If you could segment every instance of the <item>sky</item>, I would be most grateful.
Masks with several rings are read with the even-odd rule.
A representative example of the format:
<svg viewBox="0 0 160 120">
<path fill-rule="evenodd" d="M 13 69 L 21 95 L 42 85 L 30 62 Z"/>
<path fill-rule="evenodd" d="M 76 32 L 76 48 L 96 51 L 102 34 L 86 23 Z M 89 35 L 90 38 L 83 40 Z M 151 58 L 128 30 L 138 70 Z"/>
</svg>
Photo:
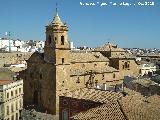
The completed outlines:
<svg viewBox="0 0 160 120">
<path fill-rule="evenodd" d="M 45 26 L 51 22 L 56 12 L 56 1 L 58 4 L 58 12 L 60 17 L 63 22 L 66 22 L 69 28 L 69 40 L 73 42 L 75 46 L 84 46 L 95 47 L 100 46 L 108 42 L 110 42 L 114 44 L 118 44 L 118 46 L 128 48 L 126 47 L 137 48 L 160 48 L 160 1 L 156 0 L 147 0 L 149 1 L 141 0 L 0 0 L 0 37 L 4 36 L 5 32 L 11 32 L 11 38 L 18 38 L 24 40 L 45 40 Z M 149 4 L 143 6 L 139 3 L 144 3 L 147 2 L 154 2 L 154 5 Z M 121 5 L 119 4 L 123 2 L 132 4 L 129 6 Z M 95 3 L 95 5 L 86 5 L 86 3 Z M 107 5 L 103 5 L 100 3 L 106 3 Z M 113 5 L 112 3 L 117 3 L 117 5 Z"/>
</svg>

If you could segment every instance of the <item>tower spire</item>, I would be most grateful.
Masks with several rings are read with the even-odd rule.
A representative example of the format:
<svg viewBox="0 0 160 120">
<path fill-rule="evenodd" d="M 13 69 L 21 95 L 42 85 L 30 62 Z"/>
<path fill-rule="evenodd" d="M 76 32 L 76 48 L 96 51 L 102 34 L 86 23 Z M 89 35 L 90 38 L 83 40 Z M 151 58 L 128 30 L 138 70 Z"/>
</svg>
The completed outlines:
<svg viewBox="0 0 160 120">
<path fill-rule="evenodd" d="M 63 24 L 58 14 L 58 6 L 57 8 L 58 4 L 56 1 L 56 15 L 55 15 L 53 20 L 52 23 L 57 24 L 58 24 L 62 25 Z"/>
<path fill-rule="evenodd" d="M 56 1 L 56 16 L 58 16 L 58 3 Z"/>
</svg>

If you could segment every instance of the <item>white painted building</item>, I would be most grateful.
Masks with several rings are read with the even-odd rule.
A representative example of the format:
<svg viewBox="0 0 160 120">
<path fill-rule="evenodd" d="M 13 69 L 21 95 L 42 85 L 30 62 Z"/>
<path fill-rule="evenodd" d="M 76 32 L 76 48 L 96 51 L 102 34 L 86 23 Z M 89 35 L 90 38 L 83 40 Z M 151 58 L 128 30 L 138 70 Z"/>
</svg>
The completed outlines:
<svg viewBox="0 0 160 120">
<path fill-rule="evenodd" d="M 140 57 L 136 57 L 136 61 L 141 61 L 143 59 Z"/>
<path fill-rule="evenodd" d="M 11 39 L 10 40 L 6 38 L 0 38 L 0 48 L 2 51 L 13 52 L 17 51 L 18 52 L 34 52 L 36 51 L 43 52 L 43 50 L 45 42 L 43 41 L 32 41 L 36 43 L 32 46 L 28 44 L 29 42 L 30 41 L 26 41 L 18 40 L 19 39 L 15 40 Z"/>
<path fill-rule="evenodd" d="M 153 63 L 143 63 L 145 64 L 141 64 L 140 67 L 140 74 L 141 76 L 146 75 L 148 75 L 150 72 L 152 74 L 159 69 L 158 66 L 157 66 Z"/>
<path fill-rule="evenodd" d="M 17 49 L 14 45 L 14 40 L 11 39 L 11 40 L 3 38 L 4 39 L 0 39 L 0 49 L 4 49 L 5 51 L 9 51 L 9 47 L 10 45 L 10 50 L 13 51 L 17 51 Z"/>
<path fill-rule="evenodd" d="M 0 120 L 19 120 L 21 109 L 22 111 L 23 105 L 23 80 L 19 80 L 15 81 L 11 80 L 0 80 Z"/>
</svg>

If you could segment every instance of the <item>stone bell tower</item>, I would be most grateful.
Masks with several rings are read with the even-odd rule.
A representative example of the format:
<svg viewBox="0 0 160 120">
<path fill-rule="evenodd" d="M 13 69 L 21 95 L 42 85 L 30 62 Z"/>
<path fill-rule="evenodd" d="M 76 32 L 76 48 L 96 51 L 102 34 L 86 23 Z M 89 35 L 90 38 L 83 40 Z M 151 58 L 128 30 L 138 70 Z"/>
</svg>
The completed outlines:
<svg viewBox="0 0 160 120">
<path fill-rule="evenodd" d="M 52 22 L 47 26 L 46 27 L 46 38 L 44 50 L 44 58 L 46 62 L 52 63 L 56 65 L 69 64 L 69 58 L 68 60 L 69 55 L 68 53 L 70 49 L 70 44 L 68 40 L 68 28 L 66 24 L 62 22 L 59 16 L 57 11 L 56 10 L 56 14 Z"/>
<path fill-rule="evenodd" d="M 46 26 L 46 38 L 44 50 L 44 59 L 46 63 L 54 68 L 55 69 L 51 72 L 53 73 L 51 77 L 50 83 L 55 83 L 51 86 L 52 90 L 49 92 L 54 95 L 52 99 L 55 104 L 55 107 L 51 106 L 50 111 L 53 111 L 52 114 L 57 114 L 59 111 L 59 93 L 60 95 L 63 90 L 68 90 L 69 86 L 70 76 L 70 43 L 68 39 L 68 28 L 66 24 L 62 22 L 58 14 L 57 10 L 56 9 L 56 14 L 53 20 L 50 24 Z"/>
</svg>

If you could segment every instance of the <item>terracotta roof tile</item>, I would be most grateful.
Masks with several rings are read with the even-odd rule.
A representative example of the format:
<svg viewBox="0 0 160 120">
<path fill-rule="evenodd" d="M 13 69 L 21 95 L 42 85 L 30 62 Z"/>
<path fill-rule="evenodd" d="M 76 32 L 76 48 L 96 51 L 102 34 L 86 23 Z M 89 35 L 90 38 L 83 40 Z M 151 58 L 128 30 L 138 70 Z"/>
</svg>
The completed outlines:
<svg viewBox="0 0 160 120">
<path fill-rule="evenodd" d="M 120 111 L 120 107 L 117 101 L 113 101 L 115 102 L 109 102 L 98 107 L 90 109 L 84 112 L 81 112 L 77 114 L 72 117 L 73 118 L 76 120 L 125 120 L 125 118 L 121 110 Z"/>
<path fill-rule="evenodd" d="M 77 89 L 66 93 L 62 93 L 60 96 L 70 97 L 74 98 L 81 99 L 89 100 L 102 103 L 105 103 L 109 101 L 114 101 L 121 98 L 123 96 L 122 94 L 117 92 L 118 93 L 109 91 L 103 91 L 95 89 L 81 88 L 79 89 Z"/>
<path fill-rule="evenodd" d="M 124 52 L 127 51 L 122 48 L 118 48 L 117 45 L 114 45 L 110 43 L 107 43 L 103 45 L 103 46 L 95 48 L 95 51 L 115 51 Z"/>
<path fill-rule="evenodd" d="M 157 95 L 151 96 L 147 98 L 140 95 L 130 95 L 132 96 L 123 97 L 122 100 L 119 100 L 120 102 L 121 107 L 124 113 L 129 120 L 159 120 L 160 118 L 160 105 L 159 100 L 160 102 L 160 96 Z"/>
<path fill-rule="evenodd" d="M 4 85 L 14 82 L 13 80 L 0 80 L 0 85 Z"/>
<path fill-rule="evenodd" d="M 95 52 L 97 53 L 93 52 L 89 52 L 85 51 L 87 52 L 83 51 L 84 52 L 80 51 L 71 51 L 71 62 L 93 62 L 102 61 L 100 62 L 105 61 L 105 62 L 110 60 L 108 58 L 103 56 L 100 52 Z"/>
<path fill-rule="evenodd" d="M 137 79 L 139 80 L 134 80 L 131 82 L 139 84 L 143 86 L 148 87 L 151 85 L 157 85 L 155 82 L 149 79 Z"/>
<path fill-rule="evenodd" d="M 94 70 L 87 68 L 79 68 L 81 67 L 77 68 L 73 68 L 70 70 L 70 74 L 73 75 L 81 75 L 86 74 L 91 71 L 97 73 L 101 73 L 114 72 L 118 72 L 118 70 L 114 68 L 109 66 L 104 66 L 106 67 L 96 67 L 96 69 L 92 69 Z"/>
</svg>

